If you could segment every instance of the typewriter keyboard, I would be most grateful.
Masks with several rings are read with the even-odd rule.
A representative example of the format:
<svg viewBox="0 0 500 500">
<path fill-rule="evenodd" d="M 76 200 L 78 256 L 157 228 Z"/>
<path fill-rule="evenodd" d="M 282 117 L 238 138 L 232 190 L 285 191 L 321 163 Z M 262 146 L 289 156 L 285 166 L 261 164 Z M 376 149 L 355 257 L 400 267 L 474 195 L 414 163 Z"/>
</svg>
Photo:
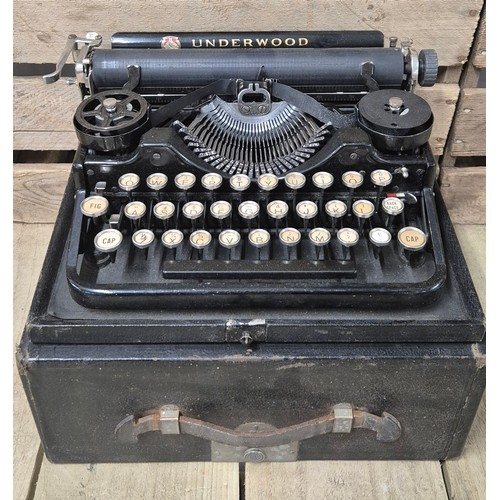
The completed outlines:
<svg viewBox="0 0 500 500">
<path fill-rule="evenodd" d="M 71 242 L 69 257 L 73 288 L 91 295 L 99 292 L 127 290 L 127 294 L 164 291 L 165 295 L 206 293 L 216 283 L 224 289 L 264 293 L 283 285 L 283 293 L 306 288 L 327 291 L 339 290 L 369 293 L 374 289 L 415 290 L 422 285 L 434 284 L 438 270 L 428 215 L 429 208 L 423 192 L 400 192 L 391 189 L 394 177 L 388 170 L 374 169 L 369 174 L 361 170 L 347 170 L 337 180 L 330 172 L 320 171 L 308 175 L 291 171 L 281 179 L 268 172 L 254 181 L 244 174 L 236 174 L 228 179 L 215 172 L 199 175 L 186 171 L 169 178 L 165 173 L 157 172 L 143 178 L 131 171 L 120 176 L 115 187 L 99 181 L 89 196 L 79 192 L 76 214 L 80 234 Z"/>
</svg>

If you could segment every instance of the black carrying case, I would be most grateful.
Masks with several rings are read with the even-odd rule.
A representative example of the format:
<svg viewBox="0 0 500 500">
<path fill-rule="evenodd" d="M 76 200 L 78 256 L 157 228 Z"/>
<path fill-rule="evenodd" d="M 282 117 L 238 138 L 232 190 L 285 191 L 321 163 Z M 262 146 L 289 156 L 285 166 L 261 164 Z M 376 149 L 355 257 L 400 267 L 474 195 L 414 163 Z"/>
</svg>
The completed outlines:
<svg viewBox="0 0 500 500">
<path fill-rule="evenodd" d="M 444 460 L 460 454 L 485 386 L 484 316 L 440 193 L 435 194 L 448 271 L 445 292 L 433 303 L 418 308 L 394 305 L 369 309 L 359 307 L 283 311 L 267 310 L 195 311 L 113 311 L 82 308 L 71 299 L 65 277 L 65 251 L 73 207 L 74 187 L 70 178 L 17 356 L 20 373 L 48 460 L 59 463 L 178 461 L 240 461 L 380 459 Z M 248 346 L 239 342 L 247 335 L 256 340 Z"/>
</svg>

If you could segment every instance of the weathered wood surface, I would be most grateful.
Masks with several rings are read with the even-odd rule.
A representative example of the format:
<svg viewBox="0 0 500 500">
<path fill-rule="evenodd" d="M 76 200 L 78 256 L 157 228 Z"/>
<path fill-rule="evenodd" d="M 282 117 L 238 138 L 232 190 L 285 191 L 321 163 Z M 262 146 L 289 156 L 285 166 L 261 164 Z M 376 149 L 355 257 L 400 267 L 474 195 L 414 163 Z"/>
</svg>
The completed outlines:
<svg viewBox="0 0 500 500">
<path fill-rule="evenodd" d="M 471 61 L 473 65 L 477 68 L 486 68 L 486 7 L 485 7 L 478 26 L 473 47 Z"/>
<path fill-rule="evenodd" d="M 52 231 L 52 225 L 21 225 L 15 224 L 13 232 L 13 274 L 14 278 L 13 301 L 13 324 L 14 346 L 18 343 L 23 329 L 41 268 L 45 253 Z M 32 475 L 36 470 L 40 441 L 16 367 L 14 365 L 13 410 L 13 420 L 14 424 L 13 435 L 13 491 L 15 500 L 22 500 L 26 499 L 31 486 Z"/>
<path fill-rule="evenodd" d="M 46 85 L 41 78 L 18 77 L 14 79 L 14 150 L 73 150 L 77 148 L 78 142 L 72 122 L 75 111 L 81 99 L 77 86 L 68 86 L 63 79 L 51 85 Z M 457 84 L 437 84 L 430 88 L 419 88 L 416 92 L 428 101 L 435 115 L 435 121 L 430 142 L 436 155 L 442 154 L 453 117 L 458 96 L 459 88 Z"/>
<path fill-rule="evenodd" d="M 297 500 L 359 500 L 377 500 L 383 498 L 422 500 L 447 500 L 447 495 L 439 462 L 411 461 L 403 462 L 371 461 L 342 461 L 328 462 L 317 462 L 272 463 L 260 464 L 247 464 L 245 478 L 246 500 L 280 500 L 288 497 Z"/>
<path fill-rule="evenodd" d="M 238 464 L 220 463 L 169 463 L 137 464 L 53 465 L 45 459 L 42 464 L 34 498 L 36 500 L 64 500 L 82 498 L 105 500 L 129 499 L 140 500 L 235 500 L 239 498 L 239 479 Z"/>
<path fill-rule="evenodd" d="M 461 168 L 449 167 L 443 167 L 441 174 L 441 184 L 443 196 L 452 220 L 457 224 L 486 224 L 486 167 L 465 167 Z"/>
<path fill-rule="evenodd" d="M 108 45 L 113 33 L 117 31 L 157 31 L 173 34 L 182 31 L 232 31 L 301 30 L 305 31 L 322 30 L 381 30 L 386 37 L 412 38 L 416 49 L 433 48 L 437 50 L 441 66 L 451 66 L 463 63 L 467 58 L 484 0 L 427 0 L 416 3 L 387 0 L 383 2 L 354 0 L 316 0 L 291 2 L 284 0 L 243 2 L 236 0 L 220 0 L 216 2 L 205 0 L 182 0 L 174 3 L 138 1 L 132 5 L 125 0 L 115 0 L 104 4 L 97 0 L 80 3 L 69 0 L 15 0 L 13 12 L 14 39 L 13 60 L 19 63 L 55 63 L 59 57 L 69 34 L 83 35 L 90 30 L 100 33 Z"/>
<path fill-rule="evenodd" d="M 450 152 L 451 156 L 486 156 L 486 88 L 462 89 L 460 96 L 452 131 L 450 135 Z"/>
</svg>

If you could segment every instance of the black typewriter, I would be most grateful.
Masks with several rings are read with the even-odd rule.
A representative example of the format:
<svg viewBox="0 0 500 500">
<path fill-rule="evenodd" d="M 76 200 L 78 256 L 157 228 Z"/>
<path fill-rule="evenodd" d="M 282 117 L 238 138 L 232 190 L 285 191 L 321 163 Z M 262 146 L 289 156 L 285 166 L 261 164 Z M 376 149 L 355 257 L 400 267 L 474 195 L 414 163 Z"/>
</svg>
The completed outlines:
<svg viewBox="0 0 500 500">
<path fill-rule="evenodd" d="M 408 42 L 384 48 L 380 32 L 364 32 L 364 36 L 317 33 L 312 43 L 321 47 L 293 47 L 292 42 L 309 41 L 305 34 L 277 36 L 285 48 L 178 49 L 180 38 L 118 32 L 112 39 L 112 49 L 101 49 L 99 36 L 69 37 L 68 52 L 72 49 L 83 99 L 75 113 L 74 126 L 80 143 L 72 169 L 76 190 L 65 268 L 71 294 L 76 302 L 90 308 L 140 308 L 257 306 L 294 307 L 306 300 L 311 307 L 404 302 L 419 304 L 435 299 L 446 279 L 446 268 L 433 193 L 437 169 L 428 143 L 434 118 L 427 101 L 413 93 L 416 85 L 431 86 L 436 82 L 438 65 L 435 50 L 422 50 L 418 55 Z M 250 34 L 231 35 L 231 40 L 243 44 Z M 45 80 L 58 79 L 57 71 Z"/>
</svg>

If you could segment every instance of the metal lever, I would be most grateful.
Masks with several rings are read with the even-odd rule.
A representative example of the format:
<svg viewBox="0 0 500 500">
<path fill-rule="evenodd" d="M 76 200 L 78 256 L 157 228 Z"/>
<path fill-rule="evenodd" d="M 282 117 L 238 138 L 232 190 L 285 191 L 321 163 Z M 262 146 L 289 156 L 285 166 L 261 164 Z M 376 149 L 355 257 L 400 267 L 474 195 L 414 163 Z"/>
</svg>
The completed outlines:
<svg viewBox="0 0 500 500">
<path fill-rule="evenodd" d="M 77 48 L 79 44 L 84 44 L 84 55 L 86 56 L 90 47 L 98 47 L 102 42 L 102 38 L 100 35 L 92 33 L 88 33 L 87 38 L 79 37 L 74 34 L 69 34 L 66 45 L 60 58 L 56 65 L 55 71 L 42 77 L 47 84 L 53 83 L 59 80 L 63 68 L 70 55 L 73 54 L 74 61 L 77 62 L 79 58 L 79 54 L 82 49 Z"/>
<path fill-rule="evenodd" d="M 138 436 L 147 432 L 158 431 L 164 434 L 186 434 L 209 440 L 213 442 L 234 447 L 245 447 L 250 449 L 276 447 L 293 443 L 329 433 L 350 433 L 353 428 L 363 428 L 375 431 L 377 440 L 384 442 L 392 442 L 397 440 L 401 433 L 401 425 L 395 417 L 384 411 L 380 417 L 346 403 L 334 405 L 330 413 L 318 418 L 284 428 L 250 432 L 226 428 L 200 420 L 181 415 L 179 408 L 173 405 L 166 405 L 148 412 L 140 418 L 129 415 L 119 423 L 115 429 L 115 435 L 122 442 L 134 443 L 138 441 Z"/>
</svg>

